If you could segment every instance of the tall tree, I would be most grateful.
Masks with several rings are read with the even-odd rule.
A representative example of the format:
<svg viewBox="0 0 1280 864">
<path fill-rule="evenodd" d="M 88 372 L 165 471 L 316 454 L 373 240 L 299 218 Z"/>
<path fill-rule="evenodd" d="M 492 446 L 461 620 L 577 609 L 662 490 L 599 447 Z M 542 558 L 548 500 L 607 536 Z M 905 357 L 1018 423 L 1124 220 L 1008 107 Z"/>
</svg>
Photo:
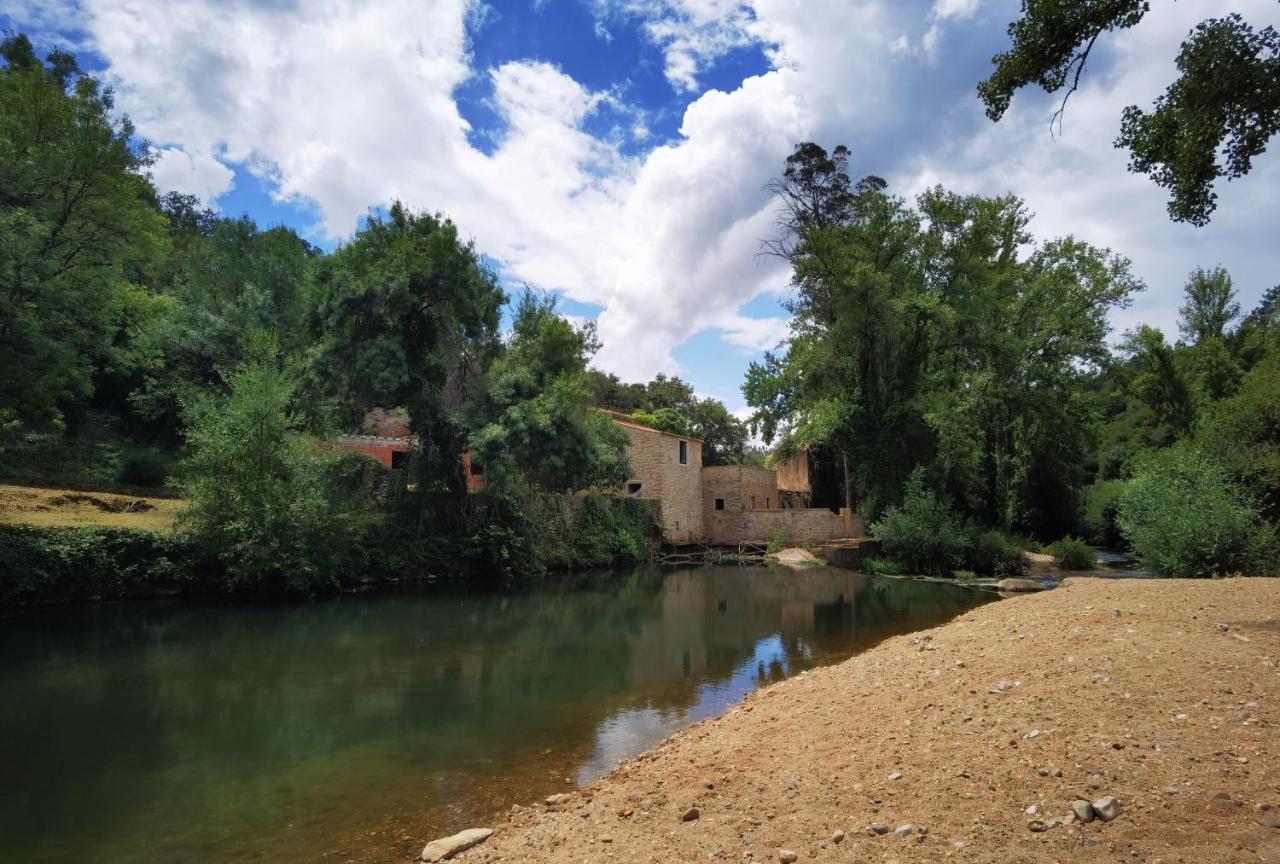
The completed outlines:
<svg viewBox="0 0 1280 864">
<path fill-rule="evenodd" d="M 442 216 L 411 212 L 397 201 L 385 216 L 371 215 L 352 241 L 321 261 L 316 276 L 322 334 L 310 371 L 318 391 L 333 393 L 343 424 L 356 427 L 367 410 L 376 406 L 405 406 L 420 447 L 415 461 L 421 514 L 465 494 L 466 486 L 459 457 L 466 443 L 458 415 L 498 347 L 499 312 L 506 299 L 493 273 L 485 267 L 472 245 L 461 241 L 454 223 Z"/>
<path fill-rule="evenodd" d="M 526 291 L 515 306 L 512 338 L 485 375 L 482 391 L 470 413 L 472 458 L 485 464 L 487 483 L 512 485 L 539 491 L 562 492 L 598 486 L 617 489 L 626 481 L 625 434 L 614 428 L 607 415 L 593 409 L 586 381 L 586 365 L 597 346 L 593 327 L 576 328 L 556 312 L 555 298 Z"/>
<path fill-rule="evenodd" d="M 1197 268 L 1189 277 L 1184 290 L 1184 302 L 1180 309 L 1179 331 L 1193 345 L 1208 339 L 1222 339 L 1226 334 L 1227 327 L 1241 314 L 1230 275 L 1225 269 L 1218 267 L 1211 270 Z"/>
<path fill-rule="evenodd" d="M 86 398 L 92 391 L 94 369 L 142 361 L 130 352 L 137 329 L 147 324 L 152 309 L 147 291 L 168 241 L 164 218 L 154 208 L 154 191 L 146 174 L 151 158 L 134 141 L 134 131 L 127 119 L 114 117 L 112 92 L 81 72 L 72 56 L 55 51 L 41 64 L 26 36 L 11 36 L 0 43 L 0 141 L 0 357 L 0 414 L 21 422 L 58 420 L 66 400 Z"/>
<path fill-rule="evenodd" d="M 1174 220 L 1206 225 L 1216 207 L 1215 182 L 1220 178 L 1243 177 L 1280 127 L 1280 36 L 1271 25 L 1257 31 L 1237 14 L 1202 21 L 1189 33 L 1176 58 L 1179 75 L 1148 113 L 1135 105 L 1125 108 L 1116 146 L 1130 151 L 1130 171 L 1147 174 L 1172 195 L 1167 209 Z M 1096 43 L 1103 33 L 1135 27 L 1149 11 L 1150 0 L 1022 0 L 1020 18 L 1009 25 L 1012 48 L 993 57 L 994 72 L 977 87 L 989 117 L 997 122 L 1007 110 L 1015 91 L 1034 83 L 1052 94 L 1066 88 L 1066 93 L 1054 118 L 1060 121 L 1068 98 L 1075 92 Z"/>
</svg>

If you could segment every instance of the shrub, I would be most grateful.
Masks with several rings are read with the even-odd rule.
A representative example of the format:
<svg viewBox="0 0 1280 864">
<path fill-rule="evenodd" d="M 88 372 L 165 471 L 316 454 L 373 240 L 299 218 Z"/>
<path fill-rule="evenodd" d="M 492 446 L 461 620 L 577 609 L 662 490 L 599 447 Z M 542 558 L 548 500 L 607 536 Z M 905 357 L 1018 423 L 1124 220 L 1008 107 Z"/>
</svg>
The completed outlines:
<svg viewBox="0 0 1280 864">
<path fill-rule="evenodd" d="M 789 543 L 786 534 L 781 529 L 777 529 L 774 533 L 767 545 L 766 550 L 770 554 L 779 552 L 783 549 L 788 547 Z"/>
<path fill-rule="evenodd" d="M 189 407 L 187 437 L 191 452 L 181 469 L 181 486 L 188 501 L 178 520 L 201 544 L 224 562 L 229 587 L 307 592 L 338 586 L 341 576 L 359 568 L 366 561 L 360 548 L 370 527 L 369 496 L 360 486 L 361 458 L 321 450 L 314 441 L 294 433 L 296 419 L 288 412 L 294 386 L 289 375 L 270 362 L 256 361 L 237 368 L 229 377 L 230 391 L 225 398 L 209 399 Z"/>
<path fill-rule="evenodd" d="M 972 581 L 978 579 L 978 574 L 971 570 L 956 570 L 953 577 L 959 581 Z"/>
<path fill-rule="evenodd" d="M 900 562 L 892 559 L 882 558 L 867 558 L 863 565 L 864 569 L 868 572 L 877 575 L 886 575 L 893 576 L 905 574 L 907 568 Z"/>
<path fill-rule="evenodd" d="M 1066 570 L 1083 571 L 1093 570 L 1096 565 L 1096 557 L 1093 549 L 1083 540 L 1071 537 L 1058 540 L 1049 546 L 1048 550 L 1055 560 L 1059 567 Z"/>
<path fill-rule="evenodd" d="M 169 463 L 165 455 L 153 449 L 137 448 L 127 451 L 122 458 L 118 474 L 118 480 L 127 485 L 147 487 L 160 487 L 164 485 L 169 472 Z"/>
<path fill-rule="evenodd" d="M 189 537 L 181 534 L 106 527 L 53 527 L 22 525 L 0 525 L 0 606 L 24 605 L 144 596 L 195 590 L 208 590 L 217 586 L 217 567 Z"/>
<path fill-rule="evenodd" d="M 1235 572 L 1263 575 L 1276 564 L 1277 539 L 1274 527 L 1262 521 L 1258 506 L 1243 489 L 1233 483 L 1225 470 L 1190 446 L 1180 445 L 1147 455 L 1119 499 L 1117 518 L 1120 528 L 1146 567 L 1158 575 L 1177 577 L 1206 577 Z"/>
<path fill-rule="evenodd" d="M 1025 544 L 999 531 L 990 530 L 977 533 L 966 557 L 969 568 L 982 575 L 997 578 L 1004 578 L 1020 576 L 1026 572 L 1027 563 L 1023 552 Z"/>
<path fill-rule="evenodd" d="M 969 546 L 969 530 L 961 517 L 946 503 L 925 486 L 923 473 L 918 469 L 908 478 L 901 506 L 888 508 L 882 518 L 872 526 L 872 532 L 892 558 L 901 562 L 910 573 L 949 574 L 962 564 Z"/>
<path fill-rule="evenodd" d="M 1085 488 L 1083 495 L 1083 527 L 1089 540 L 1098 545 L 1110 548 L 1115 548 L 1123 545 L 1123 537 L 1116 520 L 1119 499 L 1125 488 L 1126 480 L 1100 480 Z"/>
</svg>

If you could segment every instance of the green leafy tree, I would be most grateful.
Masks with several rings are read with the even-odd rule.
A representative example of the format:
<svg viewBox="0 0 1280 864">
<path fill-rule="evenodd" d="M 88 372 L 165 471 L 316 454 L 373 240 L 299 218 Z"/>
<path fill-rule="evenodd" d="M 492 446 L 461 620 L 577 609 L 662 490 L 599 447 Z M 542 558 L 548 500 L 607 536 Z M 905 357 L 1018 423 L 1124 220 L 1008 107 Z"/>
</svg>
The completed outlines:
<svg viewBox="0 0 1280 864">
<path fill-rule="evenodd" d="M 226 374 L 227 394 L 211 393 L 188 403 L 186 439 L 190 454 L 181 465 L 179 484 L 188 505 L 181 511 L 180 524 L 224 563 L 230 588 L 309 591 L 335 586 L 346 571 L 359 565 L 358 547 L 369 524 L 358 473 L 358 460 L 325 452 L 316 441 L 298 433 L 302 419 L 293 409 L 296 373 L 280 365 L 267 348 Z"/>
<path fill-rule="evenodd" d="M 745 459 L 748 436 L 748 431 L 745 424 L 729 412 L 722 402 L 712 399 L 702 399 L 689 408 L 687 414 L 693 435 L 703 440 L 702 457 L 704 466 L 713 466 L 741 463 Z"/>
<path fill-rule="evenodd" d="M 1227 333 L 1227 327 L 1240 316 L 1240 309 L 1229 273 L 1219 266 L 1211 270 L 1197 268 L 1189 277 L 1184 290 L 1185 301 L 1180 308 L 1179 331 L 1192 345 L 1207 339 L 1222 339 Z"/>
<path fill-rule="evenodd" d="M 1275 526 L 1264 521 L 1254 500 L 1232 480 L 1226 469 L 1189 445 L 1183 444 L 1146 455 L 1119 499 L 1117 520 L 1121 530 L 1146 567 L 1159 575 L 1177 577 L 1206 577 L 1240 572 L 1258 575 L 1271 575 L 1277 563 Z"/>
<path fill-rule="evenodd" d="M 146 173 L 151 159 L 134 141 L 134 131 L 127 119 L 114 117 L 112 92 L 79 70 L 72 55 L 55 51 L 41 64 L 27 37 L 18 35 L 0 41 L 0 185 L 0 357 L 0 417 L 26 424 L 60 420 L 66 403 L 90 397 L 95 372 L 109 366 L 116 374 L 149 360 L 137 352 L 136 338 L 149 327 L 157 311 L 146 291 L 167 248 L 165 221 L 153 206 L 154 192 Z"/>
<path fill-rule="evenodd" d="M 313 306 L 307 279 L 309 266 L 319 258 L 318 250 L 284 226 L 261 230 L 247 217 L 221 218 L 196 210 L 190 198 L 171 196 L 161 203 L 175 233 L 175 251 L 167 265 L 165 310 L 152 340 L 162 361 L 147 371 L 132 400 L 137 409 L 161 425 L 176 426 L 178 405 L 193 392 L 223 385 L 220 370 L 233 368 L 245 358 L 250 335 L 259 332 L 280 333 L 281 350 L 289 357 L 301 359 L 314 339 L 309 320 Z"/>
<path fill-rule="evenodd" d="M 1127 333 L 1119 348 L 1129 356 L 1134 372 L 1129 384 L 1129 391 L 1147 407 L 1158 423 L 1169 429 L 1174 438 L 1185 436 L 1195 422 L 1195 405 L 1191 386 L 1176 360 L 1174 349 L 1167 344 L 1160 330 L 1141 324 L 1136 330 Z"/>
<path fill-rule="evenodd" d="M 626 435 L 591 405 L 591 395 L 585 380 L 586 365 L 597 346 L 593 327 L 576 328 L 557 313 L 555 297 L 524 292 L 515 309 L 512 339 L 485 375 L 482 397 L 478 399 L 471 424 L 476 428 L 470 439 L 472 456 L 485 464 L 487 482 L 549 492 L 564 492 L 594 487 L 619 488 L 627 479 Z"/>
<path fill-rule="evenodd" d="M 1271 522 L 1280 522 L 1280 354 L 1272 353 L 1245 376 L 1237 393 L 1214 404 L 1206 413 L 1196 433 L 1196 439 L 1201 449 L 1229 472 L 1232 478 L 1250 490 Z"/>
<path fill-rule="evenodd" d="M 1280 37 L 1272 26 L 1256 30 L 1236 13 L 1203 21 L 1189 33 L 1176 58 L 1179 75 L 1148 113 L 1135 105 L 1125 108 L 1116 145 L 1130 151 L 1130 171 L 1147 174 L 1170 193 L 1169 213 L 1174 220 L 1206 225 L 1217 204 L 1214 185 L 1219 178 L 1233 179 L 1246 175 L 1280 125 Z M 1016 90 L 1035 83 L 1051 94 L 1067 89 L 1055 118 L 1060 120 L 1068 98 L 1076 90 L 1096 42 L 1104 33 L 1136 26 L 1150 10 L 1149 0 L 1022 0 L 1021 17 L 1009 25 L 1012 48 L 993 57 L 993 73 L 977 87 L 989 118 L 998 121 L 1005 113 Z"/>
<path fill-rule="evenodd" d="M 871 526 L 871 532 L 882 544 L 889 555 L 906 566 L 909 573 L 950 575 L 964 563 L 971 541 L 971 532 L 964 520 L 947 502 L 928 487 L 923 470 L 916 470 L 907 480 L 901 504 L 889 507 L 881 519 Z"/>
<path fill-rule="evenodd" d="M 319 304 L 320 342 L 314 351 L 310 374 L 313 389 L 335 400 L 340 424 L 355 429 L 367 411 L 376 406 L 405 406 L 420 447 L 412 463 L 417 482 L 419 526 L 427 527 L 429 512 L 437 514 L 436 527 L 459 511 L 458 503 L 467 492 L 460 457 L 466 443 L 459 416 L 498 348 L 499 311 L 506 299 L 494 275 L 483 263 L 472 245 L 461 241 L 455 224 L 440 215 L 414 214 L 397 202 L 385 216 L 371 215 L 349 243 L 317 263 L 315 292 Z"/>
</svg>

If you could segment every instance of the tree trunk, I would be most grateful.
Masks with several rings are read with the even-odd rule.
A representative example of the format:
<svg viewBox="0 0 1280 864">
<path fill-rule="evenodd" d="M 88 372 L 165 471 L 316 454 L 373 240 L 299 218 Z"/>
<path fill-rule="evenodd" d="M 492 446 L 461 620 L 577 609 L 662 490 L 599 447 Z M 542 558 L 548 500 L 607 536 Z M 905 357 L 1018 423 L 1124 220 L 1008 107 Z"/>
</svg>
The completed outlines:
<svg viewBox="0 0 1280 864">
<path fill-rule="evenodd" d="M 842 456 L 843 474 L 845 497 L 845 504 L 850 514 L 855 513 L 854 502 L 854 497 L 849 469 L 848 462 L 847 451 L 842 451 Z"/>
</svg>

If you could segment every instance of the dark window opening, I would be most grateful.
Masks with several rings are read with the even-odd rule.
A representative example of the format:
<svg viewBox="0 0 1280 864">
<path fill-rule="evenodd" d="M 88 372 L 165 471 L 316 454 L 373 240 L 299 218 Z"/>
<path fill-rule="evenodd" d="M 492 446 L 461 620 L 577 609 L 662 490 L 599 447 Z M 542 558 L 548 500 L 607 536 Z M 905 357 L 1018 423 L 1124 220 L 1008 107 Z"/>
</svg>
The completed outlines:
<svg viewBox="0 0 1280 864">
<path fill-rule="evenodd" d="M 725 498 L 715 498 L 714 501 L 714 509 L 718 511 L 723 511 L 725 508 Z"/>
<path fill-rule="evenodd" d="M 771 499 L 766 496 L 765 501 L 764 509 L 771 509 Z"/>
<path fill-rule="evenodd" d="M 688 464 L 688 442 L 684 440 L 680 440 L 678 443 L 679 447 L 678 456 L 680 465 Z"/>
<path fill-rule="evenodd" d="M 408 454 L 406 451 L 393 451 L 391 454 L 391 469 L 401 469 L 405 464 L 407 460 Z"/>
<path fill-rule="evenodd" d="M 484 475 L 485 469 L 484 465 L 482 463 L 472 462 L 470 468 L 470 472 L 472 476 L 480 477 Z"/>
<path fill-rule="evenodd" d="M 756 497 L 751 495 L 750 504 L 750 509 L 756 509 Z"/>
<path fill-rule="evenodd" d="M 634 497 L 640 494 L 642 487 L 642 483 L 627 483 L 627 492 L 628 496 Z"/>
</svg>

